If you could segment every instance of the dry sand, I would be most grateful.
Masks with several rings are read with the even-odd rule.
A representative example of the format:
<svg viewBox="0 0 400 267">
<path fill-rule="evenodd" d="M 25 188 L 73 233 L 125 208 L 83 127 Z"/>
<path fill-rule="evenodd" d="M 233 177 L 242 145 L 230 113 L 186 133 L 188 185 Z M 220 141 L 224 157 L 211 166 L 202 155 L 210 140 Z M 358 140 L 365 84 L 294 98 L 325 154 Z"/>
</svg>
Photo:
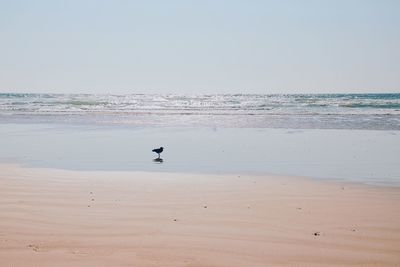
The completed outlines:
<svg viewBox="0 0 400 267">
<path fill-rule="evenodd" d="M 179 174 L 126 172 L 90 172 L 24 168 L 14 165 L 0 165 L 0 266 L 201 266 L 205 267 L 230 266 L 400 266 L 400 189 L 356 185 L 297 178 L 271 176 Z"/>
</svg>

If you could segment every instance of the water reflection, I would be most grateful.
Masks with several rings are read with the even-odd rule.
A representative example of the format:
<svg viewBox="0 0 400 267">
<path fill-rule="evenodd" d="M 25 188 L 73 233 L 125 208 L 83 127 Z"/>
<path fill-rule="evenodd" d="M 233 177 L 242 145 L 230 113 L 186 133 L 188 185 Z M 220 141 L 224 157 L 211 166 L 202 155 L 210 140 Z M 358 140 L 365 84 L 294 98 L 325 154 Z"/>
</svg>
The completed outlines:
<svg viewBox="0 0 400 267">
<path fill-rule="evenodd" d="M 162 158 L 158 157 L 158 158 L 153 159 L 153 162 L 158 163 L 163 163 L 164 160 Z"/>
</svg>

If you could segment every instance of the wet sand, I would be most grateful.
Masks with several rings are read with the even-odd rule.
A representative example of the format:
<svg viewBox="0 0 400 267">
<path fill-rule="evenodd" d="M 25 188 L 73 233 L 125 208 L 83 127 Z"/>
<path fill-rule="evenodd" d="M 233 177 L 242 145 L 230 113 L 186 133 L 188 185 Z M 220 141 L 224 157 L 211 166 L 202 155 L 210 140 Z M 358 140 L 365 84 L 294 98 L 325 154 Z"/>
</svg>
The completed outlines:
<svg viewBox="0 0 400 267">
<path fill-rule="evenodd" d="M 233 128 L 227 129 L 187 128 L 142 128 L 82 125 L 38 124 L 0 124 L 0 162 L 16 163 L 33 167 L 93 171 L 134 171 L 157 172 L 213 173 L 243 173 L 314 177 L 325 179 L 334 179 L 378 185 L 400 185 L 400 131 L 337 130 L 317 129 L 302 130 L 298 129 L 263 129 Z M 162 146 L 166 149 L 161 156 L 165 159 L 165 164 L 156 164 L 151 160 L 158 156 L 150 150 Z"/>
<path fill-rule="evenodd" d="M 214 266 L 400 266 L 400 188 L 377 187 L 293 177 L 273 176 L 183 174 L 167 173 L 73 171 L 21 167 L 17 165 L 1 164 L 0 169 L 0 266 Z"/>
</svg>

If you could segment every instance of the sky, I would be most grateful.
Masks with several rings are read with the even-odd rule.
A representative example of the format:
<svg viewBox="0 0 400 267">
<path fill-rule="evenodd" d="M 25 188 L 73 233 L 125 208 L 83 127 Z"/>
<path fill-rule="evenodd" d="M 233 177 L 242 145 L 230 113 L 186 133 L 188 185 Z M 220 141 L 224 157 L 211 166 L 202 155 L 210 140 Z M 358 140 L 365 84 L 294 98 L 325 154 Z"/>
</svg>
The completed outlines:
<svg viewBox="0 0 400 267">
<path fill-rule="evenodd" d="M 400 0 L 278 0 L 274 1 L 248 0 L 148 0 L 138 1 L 108 0 L 47 0 L 26 1 L 16 0 L 0 0 L 0 92 L 94 93 L 275 93 L 309 93 L 400 92 Z"/>
</svg>

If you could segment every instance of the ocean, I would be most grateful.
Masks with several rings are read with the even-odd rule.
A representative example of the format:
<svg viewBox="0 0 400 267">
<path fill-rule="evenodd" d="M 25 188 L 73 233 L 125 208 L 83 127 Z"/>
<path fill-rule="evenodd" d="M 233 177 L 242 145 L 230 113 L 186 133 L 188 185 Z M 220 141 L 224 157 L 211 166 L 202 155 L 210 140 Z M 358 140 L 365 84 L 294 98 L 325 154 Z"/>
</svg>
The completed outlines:
<svg viewBox="0 0 400 267">
<path fill-rule="evenodd" d="M 270 95 L 260 94 L 224 94 L 206 95 L 146 94 L 113 95 L 81 94 L 20 94 L 0 93 L 0 121 L 14 123 L 23 122 L 34 122 L 57 123 L 147 126 L 182 127 L 264 128 L 317 129 L 357 129 L 380 130 L 400 130 L 400 93 L 390 94 L 274 94 Z"/>
<path fill-rule="evenodd" d="M 25 166 L 79 170 L 219 173 L 230 174 L 234 177 L 249 174 L 269 174 L 299 176 L 390 186 L 400 186 L 400 94 L 259 95 L 255 94 L 217 95 L 152 95 L 134 94 L 130 95 L 50 94 L 0 94 L 0 163 L 17 163 Z M 153 161 L 156 156 L 151 150 L 162 145 L 165 149 L 162 154 L 163 162 Z"/>
</svg>

